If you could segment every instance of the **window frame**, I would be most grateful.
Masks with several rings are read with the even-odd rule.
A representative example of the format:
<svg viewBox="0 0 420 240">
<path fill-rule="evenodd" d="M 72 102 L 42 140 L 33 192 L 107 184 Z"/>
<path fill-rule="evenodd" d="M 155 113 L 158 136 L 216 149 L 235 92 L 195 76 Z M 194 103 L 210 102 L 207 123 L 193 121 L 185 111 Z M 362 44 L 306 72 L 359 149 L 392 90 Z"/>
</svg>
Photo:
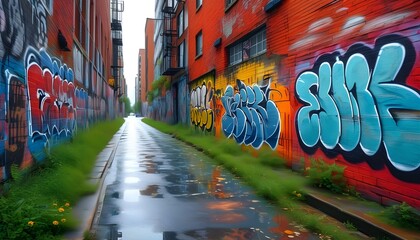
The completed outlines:
<svg viewBox="0 0 420 240">
<path fill-rule="evenodd" d="M 229 61 L 228 66 L 232 66 L 248 60 L 263 54 L 267 51 L 267 39 L 266 28 L 264 27 L 255 31 L 249 35 L 239 40 L 233 44 L 228 47 Z M 238 54 L 240 56 L 238 59 Z"/>
<path fill-rule="evenodd" d="M 225 0 L 225 11 L 229 10 L 237 1 L 238 0 Z"/>
<path fill-rule="evenodd" d="M 178 15 L 177 18 L 178 37 L 182 36 L 183 32 L 184 34 L 185 26 L 185 20 L 184 9 L 182 9 Z"/>
<path fill-rule="evenodd" d="M 181 68 L 185 68 L 186 66 L 186 45 L 185 41 L 183 41 L 179 44 L 178 49 L 178 67 Z"/>
<path fill-rule="evenodd" d="M 41 2 L 44 7 L 47 11 L 48 13 L 52 15 L 53 11 L 53 1 L 55 0 L 41 0 Z"/>
<path fill-rule="evenodd" d="M 203 53 L 203 37 L 202 30 L 201 30 L 196 34 L 195 38 L 195 42 L 196 58 L 202 55 Z M 200 47 L 199 49 L 199 44 L 197 43 L 200 43 Z M 201 41 L 198 41 L 199 40 Z"/>
<path fill-rule="evenodd" d="M 203 3 L 203 0 L 196 0 L 196 11 L 198 11 L 201 7 Z"/>
<path fill-rule="evenodd" d="M 239 63 L 243 61 L 243 44 L 244 43 L 240 42 L 229 48 L 229 63 L 230 65 L 234 65 Z"/>
</svg>

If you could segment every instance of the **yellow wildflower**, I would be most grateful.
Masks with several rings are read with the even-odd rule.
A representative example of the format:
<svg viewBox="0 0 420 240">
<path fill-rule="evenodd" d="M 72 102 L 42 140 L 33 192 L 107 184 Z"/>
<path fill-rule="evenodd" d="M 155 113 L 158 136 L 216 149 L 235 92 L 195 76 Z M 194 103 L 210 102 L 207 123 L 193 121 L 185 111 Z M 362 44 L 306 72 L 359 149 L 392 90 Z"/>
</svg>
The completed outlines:
<svg viewBox="0 0 420 240">
<path fill-rule="evenodd" d="M 59 225 L 59 222 L 55 220 L 55 221 L 52 222 L 53 225 Z"/>
<path fill-rule="evenodd" d="M 60 213 L 65 211 L 64 208 L 60 207 L 58 210 Z"/>
<path fill-rule="evenodd" d="M 70 203 L 66 202 L 68 203 L 65 203 L 65 206 L 68 207 L 70 206 Z"/>
<path fill-rule="evenodd" d="M 65 223 L 66 221 L 66 219 L 64 218 L 60 220 L 62 221 L 60 222 Z"/>
<path fill-rule="evenodd" d="M 28 226 L 32 227 L 35 223 L 34 221 L 29 221 L 28 224 Z"/>
<path fill-rule="evenodd" d="M 299 192 L 296 196 L 299 198 L 302 196 Z"/>
</svg>

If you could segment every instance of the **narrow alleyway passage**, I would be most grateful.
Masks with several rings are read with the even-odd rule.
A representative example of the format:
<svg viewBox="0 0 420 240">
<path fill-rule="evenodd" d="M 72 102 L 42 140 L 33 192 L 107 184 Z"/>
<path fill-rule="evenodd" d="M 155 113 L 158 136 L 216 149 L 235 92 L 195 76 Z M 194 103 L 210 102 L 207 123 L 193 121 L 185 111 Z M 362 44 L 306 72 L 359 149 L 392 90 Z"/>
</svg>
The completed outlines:
<svg viewBox="0 0 420 240">
<path fill-rule="evenodd" d="M 316 239 L 316 236 L 290 221 L 266 202 L 254 194 L 251 189 L 236 179 L 224 169 L 218 166 L 202 153 L 187 145 L 158 131 L 143 123 L 140 118 L 130 117 L 126 119 L 126 127 L 119 144 L 115 157 L 104 184 L 106 191 L 98 227 L 99 239 L 109 239 L 117 236 L 114 232 L 121 232 L 123 240 L 140 239 L 150 240 L 157 239 L 171 240 L 180 239 L 287 239 L 292 236 L 296 239 Z M 114 230 L 113 237 L 111 233 L 110 228 Z"/>
</svg>

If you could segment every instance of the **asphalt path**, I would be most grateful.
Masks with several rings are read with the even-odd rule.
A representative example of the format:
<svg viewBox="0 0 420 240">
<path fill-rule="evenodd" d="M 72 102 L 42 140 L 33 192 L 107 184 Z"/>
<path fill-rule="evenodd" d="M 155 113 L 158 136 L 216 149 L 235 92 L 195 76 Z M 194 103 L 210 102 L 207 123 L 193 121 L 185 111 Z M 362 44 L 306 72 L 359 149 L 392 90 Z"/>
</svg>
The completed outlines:
<svg viewBox="0 0 420 240">
<path fill-rule="evenodd" d="M 104 183 L 105 195 L 101 209 L 97 231 L 98 239 L 150 240 L 159 239 L 169 240 L 196 239 L 319 239 L 316 235 L 309 232 L 302 227 L 286 218 L 282 213 L 283 209 L 277 209 L 253 193 L 252 189 L 245 185 L 226 170 L 219 166 L 207 156 L 182 142 L 143 123 L 140 118 L 130 117 L 126 119 L 126 127 L 122 135 Z"/>
</svg>

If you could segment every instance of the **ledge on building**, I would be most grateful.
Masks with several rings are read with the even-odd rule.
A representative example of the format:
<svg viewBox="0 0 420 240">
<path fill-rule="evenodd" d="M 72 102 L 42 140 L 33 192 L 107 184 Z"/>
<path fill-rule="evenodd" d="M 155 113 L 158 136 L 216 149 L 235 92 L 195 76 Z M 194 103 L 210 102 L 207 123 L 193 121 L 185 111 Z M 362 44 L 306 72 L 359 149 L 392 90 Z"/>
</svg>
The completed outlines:
<svg viewBox="0 0 420 240">
<path fill-rule="evenodd" d="M 183 67 L 173 67 L 165 69 L 162 73 L 162 75 L 171 76 L 175 75 L 176 74 L 180 71 L 184 69 Z"/>
<path fill-rule="evenodd" d="M 219 38 L 214 42 L 213 46 L 215 47 L 219 47 L 221 45 L 222 39 L 223 38 Z"/>
</svg>

